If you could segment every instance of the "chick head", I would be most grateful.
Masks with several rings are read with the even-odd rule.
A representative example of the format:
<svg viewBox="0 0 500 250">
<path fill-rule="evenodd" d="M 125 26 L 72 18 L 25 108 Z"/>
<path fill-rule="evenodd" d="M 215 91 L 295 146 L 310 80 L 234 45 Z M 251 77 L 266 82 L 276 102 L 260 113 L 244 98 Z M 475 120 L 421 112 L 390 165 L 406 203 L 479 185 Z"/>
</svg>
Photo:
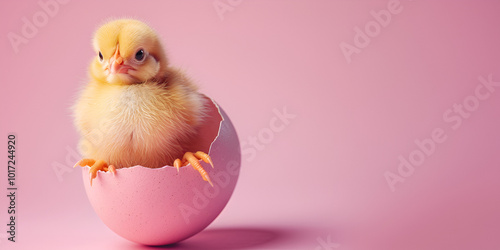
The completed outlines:
<svg viewBox="0 0 500 250">
<path fill-rule="evenodd" d="M 133 84 L 145 82 L 151 79 L 160 78 L 165 74 L 167 66 L 167 60 L 161 44 L 155 31 L 143 22 L 132 19 L 117 19 L 109 22 L 100 27 L 96 32 L 93 41 L 93 45 L 96 55 L 95 59 L 92 62 L 90 71 L 92 75 L 101 81 L 113 84 Z"/>
</svg>

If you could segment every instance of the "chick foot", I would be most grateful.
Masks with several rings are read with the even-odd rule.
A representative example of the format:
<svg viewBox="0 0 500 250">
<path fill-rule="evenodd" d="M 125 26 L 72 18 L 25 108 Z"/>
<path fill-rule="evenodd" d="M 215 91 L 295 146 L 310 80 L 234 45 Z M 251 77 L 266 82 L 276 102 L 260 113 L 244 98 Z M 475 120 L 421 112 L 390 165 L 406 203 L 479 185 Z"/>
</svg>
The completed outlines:
<svg viewBox="0 0 500 250">
<path fill-rule="evenodd" d="M 213 184 L 208 175 L 199 162 L 199 160 L 203 160 L 205 163 L 209 163 L 212 167 L 213 169 L 213 163 L 209 155 L 203 152 L 199 151 L 195 153 L 189 152 L 185 153 L 182 159 L 176 159 L 173 164 L 177 169 L 179 172 L 179 168 L 187 165 L 190 164 L 200 173 L 203 179 L 203 180 L 208 181 L 213 188 Z"/>
<path fill-rule="evenodd" d="M 97 171 L 101 170 L 106 172 L 109 171 L 113 173 L 114 174 L 116 173 L 116 169 L 113 165 L 109 165 L 103 160 L 96 160 L 98 161 L 91 159 L 83 159 L 76 163 L 74 167 L 78 166 L 82 166 L 82 167 L 86 166 L 90 166 L 89 175 L 90 173 L 90 184 L 92 187 L 92 183 L 93 179 L 95 179 L 97 175 Z"/>
</svg>

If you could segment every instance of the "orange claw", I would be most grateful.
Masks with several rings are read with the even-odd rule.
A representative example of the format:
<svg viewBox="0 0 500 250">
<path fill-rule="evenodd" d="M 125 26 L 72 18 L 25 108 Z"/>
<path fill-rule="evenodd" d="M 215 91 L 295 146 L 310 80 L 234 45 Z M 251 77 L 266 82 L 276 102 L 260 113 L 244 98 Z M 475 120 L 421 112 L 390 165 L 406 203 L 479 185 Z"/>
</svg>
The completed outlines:
<svg viewBox="0 0 500 250">
<path fill-rule="evenodd" d="M 174 164 L 174 166 L 177 170 L 179 172 L 180 167 L 184 166 L 181 161 L 180 159 L 176 159 L 174 162 L 173 166 Z"/>
<path fill-rule="evenodd" d="M 74 165 L 74 167 L 73 168 L 78 166 L 82 166 L 82 167 L 86 166 L 90 166 L 94 165 L 95 161 L 96 160 L 90 159 L 83 159 L 79 161 Z"/>
<path fill-rule="evenodd" d="M 79 166 L 90 166 L 89 175 L 90 173 L 90 184 L 92 187 L 92 181 L 97 177 L 97 173 L 99 170 L 112 172 L 114 174 L 116 173 L 116 169 L 113 165 L 109 165 L 103 160 L 98 160 L 96 161 L 92 159 L 83 159 L 76 163 L 74 167 Z"/>
<path fill-rule="evenodd" d="M 198 158 L 202 160 L 206 163 L 209 163 L 212 167 L 213 169 L 214 167 L 213 163 L 209 155 L 201 151 L 197 151 L 194 155 Z"/>
<path fill-rule="evenodd" d="M 203 180 L 208 181 L 211 186 L 213 187 L 213 183 L 212 183 L 208 174 L 203 168 L 199 162 L 200 159 L 207 163 L 209 163 L 212 167 L 213 169 L 213 163 L 209 155 L 203 152 L 199 151 L 195 153 L 190 152 L 186 152 L 183 157 L 181 162 L 181 160 L 180 159 L 176 159 L 173 164 L 177 169 L 179 172 L 179 168 L 187 165 L 190 164 L 200 173 L 203 179 Z"/>
<path fill-rule="evenodd" d="M 113 173 L 114 176 L 116 173 L 116 167 L 115 169 L 114 165 L 109 165 L 109 167 L 108 168 L 111 173 Z"/>
<path fill-rule="evenodd" d="M 104 167 L 103 170 L 107 172 L 108 172 L 108 171 L 113 173 L 114 176 L 116 173 L 116 168 L 112 165 L 107 166 L 109 167 Z"/>
</svg>

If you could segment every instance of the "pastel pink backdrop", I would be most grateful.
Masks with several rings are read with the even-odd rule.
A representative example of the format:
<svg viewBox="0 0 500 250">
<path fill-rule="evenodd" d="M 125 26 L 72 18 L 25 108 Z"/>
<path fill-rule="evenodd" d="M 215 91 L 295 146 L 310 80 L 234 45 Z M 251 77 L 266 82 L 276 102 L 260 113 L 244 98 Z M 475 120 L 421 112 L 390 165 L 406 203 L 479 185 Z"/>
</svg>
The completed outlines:
<svg viewBox="0 0 500 250">
<path fill-rule="evenodd" d="M 446 111 L 475 93 L 478 77 L 492 75 L 493 81 L 500 81 L 500 4 L 492 1 L 400 1 L 401 13 L 393 14 L 390 22 L 348 63 L 339 46 L 343 42 L 353 44 L 356 27 L 364 28 L 373 18 L 369 11 L 386 10 L 388 1 L 232 1 L 233 7 L 220 18 L 211 1 L 71 1 L 61 5 L 56 14 L 15 52 L 7 36 L 10 31 L 20 35 L 24 17 L 30 19 L 44 9 L 35 1 L 4 2 L 1 7 L 2 87 L 0 99 L 2 139 L 0 181 L 0 243 L 1 249 L 140 249 L 145 248 L 117 236 L 99 220 L 86 197 L 80 171 L 68 169 L 58 177 L 53 165 L 70 167 L 74 158 L 67 150 L 75 150 L 78 137 L 72 123 L 70 108 L 80 88 L 85 84 L 87 65 L 94 54 L 89 43 L 95 28 L 109 17 L 135 17 L 148 22 L 161 34 L 172 64 L 184 69 L 200 86 L 202 92 L 215 99 L 231 118 L 239 134 L 244 149 L 242 170 L 233 197 L 221 214 L 205 231 L 171 248 L 212 249 L 325 249 L 325 241 L 334 249 L 500 249 L 500 162 L 498 151 L 500 147 L 500 91 L 492 92 L 455 131 L 442 117 Z M 448 138 L 402 183 L 397 183 L 393 193 L 383 176 L 386 171 L 397 173 L 400 155 L 406 158 L 418 148 L 413 141 L 429 138 L 434 128 L 442 128 Z M 6 188 L 6 139 L 9 132 L 17 134 L 17 157 L 18 213 L 16 244 L 6 240 L 7 209 Z M 275 109 L 296 115 L 269 139 L 270 122 L 275 120 Z M 260 137 L 267 139 L 260 151 L 249 145 L 252 137 Z"/>
</svg>

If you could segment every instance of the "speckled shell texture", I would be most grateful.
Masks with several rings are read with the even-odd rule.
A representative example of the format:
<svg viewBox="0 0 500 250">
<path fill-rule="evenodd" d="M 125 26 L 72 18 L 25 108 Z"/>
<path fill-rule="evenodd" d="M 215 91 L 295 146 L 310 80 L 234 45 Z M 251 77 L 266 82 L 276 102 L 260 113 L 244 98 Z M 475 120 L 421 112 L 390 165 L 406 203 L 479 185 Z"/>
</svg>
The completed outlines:
<svg viewBox="0 0 500 250">
<path fill-rule="evenodd" d="M 200 132 L 201 136 L 198 141 L 197 145 L 193 145 L 193 151 L 200 150 L 207 152 L 211 157 L 215 166 L 213 170 L 209 164 L 200 162 L 212 180 L 214 187 L 202 179 L 201 175 L 189 165 L 181 168 L 179 174 L 174 167 L 170 166 L 154 169 L 138 166 L 128 168 L 118 169 L 116 175 L 109 172 L 99 172 L 91 187 L 88 173 L 89 167 L 83 168 L 83 180 L 88 198 L 93 208 L 100 218 L 109 228 L 122 237 L 134 242 L 147 245 L 163 245 L 178 242 L 196 234 L 208 226 L 221 212 L 231 197 L 237 181 L 240 168 L 241 158 L 240 146 L 236 132 L 231 122 L 223 110 L 212 100 L 205 97 L 210 106 L 208 112 L 209 116 Z"/>
</svg>

